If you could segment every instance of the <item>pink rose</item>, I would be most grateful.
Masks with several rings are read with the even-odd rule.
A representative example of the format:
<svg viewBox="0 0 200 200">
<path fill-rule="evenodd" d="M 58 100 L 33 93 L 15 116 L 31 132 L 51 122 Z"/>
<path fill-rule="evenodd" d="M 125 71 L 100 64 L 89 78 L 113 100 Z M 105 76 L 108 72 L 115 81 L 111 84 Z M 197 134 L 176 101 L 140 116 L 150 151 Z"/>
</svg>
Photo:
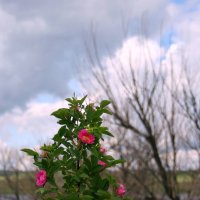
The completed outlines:
<svg viewBox="0 0 200 200">
<path fill-rule="evenodd" d="M 120 184 L 118 188 L 117 187 L 116 192 L 117 196 L 122 197 L 125 195 L 126 191 L 125 186 L 122 184 Z"/>
<path fill-rule="evenodd" d="M 80 139 L 83 143 L 88 144 L 93 144 L 95 139 L 94 135 L 87 133 L 89 132 L 85 129 L 82 129 L 78 134 L 78 139 Z"/>
<path fill-rule="evenodd" d="M 100 160 L 98 160 L 98 165 L 100 165 L 104 167 L 108 166 L 107 165 L 106 163 Z"/>
<path fill-rule="evenodd" d="M 39 170 L 41 171 L 37 172 L 35 176 L 36 176 L 36 185 L 39 186 L 43 186 L 46 182 L 47 178 L 47 174 L 45 170 Z"/>
<path fill-rule="evenodd" d="M 100 147 L 99 151 L 101 152 L 99 153 L 105 153 L 106 151 L 107 150 L 103 147 Z"/>
</svg>

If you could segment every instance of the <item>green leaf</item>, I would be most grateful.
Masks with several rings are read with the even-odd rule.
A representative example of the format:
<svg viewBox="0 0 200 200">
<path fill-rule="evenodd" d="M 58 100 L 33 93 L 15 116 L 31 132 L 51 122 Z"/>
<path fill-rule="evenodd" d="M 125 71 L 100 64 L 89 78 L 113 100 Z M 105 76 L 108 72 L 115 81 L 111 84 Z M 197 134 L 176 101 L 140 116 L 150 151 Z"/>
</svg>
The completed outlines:
<svg viewBox="0 0 200 200">
<path fill-rule="evenodd" d="M 41 164 L 42 167 L 40 168 L 47 169 L 48 167 L 48 163 L 46 159 L 42 159 Z"/>
<path fill-rule="evenodd" d="M 44 151 L 51 152 L 53 149 L 52 145 L 48 145 L 45 144 L 39 148 Z"/>
<path fill-rule="evenodd" d="M 66 125 L 68 121 L 66 119 L 62 119 L 57 122 L 57 123 L 61 125 Z"/>
<path fill-rule="evenodd" d="M 95 161 L 97 162 L 97 158 L 99 154 L 99 151 L 95 148 L 97 147 L 95 147 L 91 148 L 92 155 L 93 154 L 96 158 L 96 160 L 94 160 L 96 161 L 92 160 L 93 164 Z M 92 159 L 94 159 L 93 157 Z"/>
<path fill-rule="evenodd" d="M 93 197 L 89 195 L 82 195 L 80 198 L 80 200 L 93 200 Z"/>
<path fill-rule="evenodd" d="M 70 103 L 73 104 L 73 99 L 69 98 L 66 98 L 65 100 Z"/>
<path fill-rule="evenodd" d="M 58 109 L 59 110 L 53 112 L 51 115 L 55 116 L 57 118 L 61 119 L 65 119 L 66 118 L 68 114 L 68 110 L 65 108 L 62 108 Z"/>
<path fill-rule="evenodd" d="M 64 150 L 64 148 L 62 147 L 60 147 L 53 152 L 54 157 L 56 157 L 62 154 Z"/>
<path fill-rule="evenodd" d="M 103 131 L 103 134 L 113 137 L 114 137 L 109 131 L 105 131 L 104 133 Z"/>
<path fill-rule="evenodd" d="M 114 160 L 114 159 L 111 155 L 107 155 L 103 157 L 107 160 Z"/>
<path fill-rule="evenodd" d="M 51 175 L 52 175 L 61 169 L 60 168 L 61 165 L 59 161 L 56 162 L 53 162 L 50 168 L 49 173 Z"/>
<path fill-rule="evenodd" d="M 39 194 L 44 194 L 45 192 L 45 188 L 40 188 L 36 190 L 36 193 Z"/>
<path fill-rule="evenodd" d="M 108 179 L 103 179 L 100 185 L 101 189 L 105 191 L 107 191 L 109 187 L 109 183 Z"/>
<path fill-rule="evenodd" d="M 109 166 L 113 166 L 118 164 L 126 162 L 124 160 L 118 159 L 120 160 L 115 160 L 109 163 Z"/>
<path fill-rule="evenodd" d="M 65 126 L 63 126 L 59 129 L 58 133 L 61 137 L 65 135 L 66 131 L 67 131 Z"/>
<path fill-rule="evenodd" d="M 78 200 L 79 198 L 78 199 L 78 194 L 76 193 L 72 193 L 68 195 L 66 199 L 67 200 Z"/>
<path fill-rule="evenodd" d="M 85 158 L 84 161 L 85 166 L 86 165 L 89 170 L 93 167 L 92 166 L 91 163 L 89 159 Z"/>
<path fill-rule="evenodd" d="M 39 156 L 39 154 L 37 152 L 30 149 L 25 148 L 20 150 L 26 153 L 31 156 Z"/>
<path fill-rule="evenodd" d="M 96 156 L 92 155 L 91 158 L 91 162 L 92 166 L 97 166 L 98 158 Z"/>
<path fill-rule="evenodd" d="M 84 178 L 89 178 L 89 177 L 86 173 L 82 173 L 78 176 L 81 178 L 86 179 Z"/>
<path fill-rule="evenodd" d="M 66 126 L 62 126 L 59 130 L 57 134 L 54 135 L 53 140 L 56 141 L 61 142 L 61 139 L 67 132 Z"/>
<path fill-rule="evenodd" d="M 36 193 L 39 194 L 44 195 L 48 193 L 52 193 L 57 192 L 58 189 L 56 188 L 52 188 L 48 189 L 44 188 L 40 188 L 36 190 Z"/>
<path fill-rule="evenodd" d="M 52 186 L 57 187 L 56 183 L 54 179 L 54 177 L 48 177 L 47 182 L 52 185 Z"/>
<path fill-rule="evenodd" d="M 116 185 L 117 188 L 118 184 L 116 183 L 116 179 L 112 176 L 113 175 L 107 174 L 107 179 L 111 185 L 114 185 L 112 186 Z"/>
<path fill-rule="evenodd" d="M 109 200 L 121 200 L 121 198 L 117 197 L 111 197 L 111 199 Z"/>
<path fill-rule="evenodd" d="M 65 146 L 68 148 L 73 147 L 72 144 L 71 144 L 65 140 L 63 138 L 60 142 Z"/>
<path fill-rule="evenodd" d="M 34 162 L 33 164 L 39 168 L 42 168 L 42 164 L 39 162 Z"/>
<path fill-rule="evenodd" d="M 87 105 L 85 110 L 86 114 L 87 121 L 90 122 L 92 121 L 90 120 L 92 120 L 94 115 L 94 111 L 91 106 Z"/>
<path fill-rule="evenodd" d="M 87 95 L 82 98 L 83 99 L 78 100 L 78 102 L 81 106 L 87 97 Z"/>
<path fill-rule="evenodd" d="M 101 110 L 103 111 L 102 112 L 107 114 L 112 115 L 112 112 L 109 110 L 105 108 Z"/>
<path fill-rule="evenodd" d="M 101 171 L 103 167 L 101 166 L 97 166 L 95 167 L 91 170 L 92 175 L 93 174 L 98 173 L 100 171 Z"/>
<path fill-rule="evenodd" d="M 72 159 L 67 160 L 66 165 L 68 168 L 73 168 L 75 165 L 74 159 L 70 158 Z"/>
<path fill-rule="evenodd" d="M 102 102 L 101 100 L 100 107 L 103 108 L 110 104 L 111 102 L 108 100 L 103 100 Z"/>
<path fill-rule="evenodd" d="M 98 190 L 96 194 L 103 199 L 106 198 L 110 198 L 111 197 L 110 193 L 103 190 Z"/>
</svg>

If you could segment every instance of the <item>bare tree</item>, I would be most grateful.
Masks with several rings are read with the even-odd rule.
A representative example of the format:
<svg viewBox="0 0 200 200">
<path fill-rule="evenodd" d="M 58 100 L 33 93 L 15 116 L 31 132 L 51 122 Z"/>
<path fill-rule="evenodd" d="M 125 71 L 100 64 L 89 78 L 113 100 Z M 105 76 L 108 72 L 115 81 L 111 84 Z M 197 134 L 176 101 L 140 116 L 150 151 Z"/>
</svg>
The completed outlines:
<svg viewBox="0 0 200 200">
<path fill-rule="evenodd" d="M 194 72 L 190 72 L 186 60 L 183 64 L 183 69 L 182 82 L 180 88 L 181 88 L 179 92 L 175 94 L 174 93 L 174 97 L 177 102 L 179 106 L 179 112 L 182 116 L 182 118 L 184 121 L 184 126 L 185 132 L 183 137 L 184 139 L 183 141 L 185 145 L 185 148 L 191 151 L 196 152 L 196 154 L 198 158 L 198 166 L 196 166 L 199 171 L 200 167 L 200 95 L 199 97 L 200 91 L 198 86 L 199 74 L 199 73 L 194 74 Z M 199 177 L 195 171 L 194 174 L 191 174 L 194 187 L 188 190 L 188 199 L 193 197 L 194 196 L 198 194 L 199 178 Z M 195 165 L 197 164 L 196 162 Z"/>
<path fill-rule="evenodd" d="M 199 76 L 195 77 L 194 74 L 191 78 L 188 72 L 186 66 L 184 70 L 184 75 L 185 81 L 182 85 L 182 99 L 176 97 L 177 102 L 178 102 L 182 112 L 182 114 L 185 118 L 185 119 L 189 120 L 190 127 L 188 127 L 193 134 L 193 137 L 189 137 L 193 139 L 192 140 L 188 140 L 188 145 L 193 149 L 197 150 L 197 151 L 199 155 L 199 170 L 200 168 L 200 120 L 200 102 L 199 89 L 197 85 Z"/>
<path fill-rule="evenodd" d="M 174 98 L 174 95 L 177 91 L 177 86 L 174 82 L 173 70 L 168 72 L 163 69 L 161 63 L 157 67 L 152 59 L 148 45 L 143 38 L 140 38 L 145 50 L 142 58 L 143 68 L 138 67 L 132 60 L 130 52 L 129 59 L 125 65 L 119 57 L 117 62 L 111 59 L 106 61 L 110 65 L 105 67 L 105 61 L 103 64 L 99 56 L 98 48 L 95 38 L 93 38 L 93 48 L 91 52 L 87 47 L 88 56 L 90 63 L 93 67 L 92 81 L 88 90 L 90 92 L 93 85 L 93 92 L 99 92 L 101 97 L 110 99 L 112 102 L 110 109 L 113 114 L 111 122 L 115 125 L 115 129 L 119 130 L 123 129 L 123 132 L 118 131 L 118 140 L 114 146 L 121 156 L 129 160 L 126 166 L 121 166 L 122 173 L 125 178 L 131 175 L 142 187 L 145 192 L 145 198 L 153 199 L 157 199 L 157 193 L 163 194 L 158 188 L 162 187 L 166 196 L 172 200 L 179 200 L 178 186 L 177 181 L 177 139 L 181 134 L 181 124 L 177 108 L 177 103 Z M 150 181 L 156 182 L 156 189 L 151 185 Z M 147 175 L 147 180 L 145 181 L 143 175 Z M 108 71 L 113 68 L 112 74 Z M 138 173 L 141 169 L 141 174 Z"/>
</svg>

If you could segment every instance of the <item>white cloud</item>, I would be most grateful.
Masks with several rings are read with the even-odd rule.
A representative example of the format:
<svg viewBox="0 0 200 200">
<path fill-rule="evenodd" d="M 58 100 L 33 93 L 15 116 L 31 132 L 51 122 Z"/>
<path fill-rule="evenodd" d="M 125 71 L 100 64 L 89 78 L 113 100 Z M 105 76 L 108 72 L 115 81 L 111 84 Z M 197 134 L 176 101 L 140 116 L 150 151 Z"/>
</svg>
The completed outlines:
<svg viewBox="0 0 200 200">
<path fill-rule="evenodd" d="M 20 108 L 15 108 L 12 110 L 0 116 L 0 131 L 2 134 L 7 133 L 5 134 L 10 133 L 10 137 L 4 137 L 4 139 L 5 143 L 12 139 L 13 135 L 12 136 L 11 132 L 13 130 L 15 133 L 15 137 L 20 143 L 20 139 L 23 146 L 25 142 L 26 143 L 32 144 L 39 143 L 41 139 L 42 140 L 50 140 L 50 139 L 57 131 L 59 127 L 57 123 L 56 124 L 57 120 L 52 116 L 50 116 L 51 113 L 56 110 L 62 107 L 66 107 L 65 102 L 63 101 L 58 101 L 50 103 L 38 103 L 33 101 L 29 103 L 28 103 L 25 109 L 24 110 Z M 24 142 L 23 139 L 25 135 L 27 140 L 29 137 L 26 135 L 30 135 L 30 141 L 28 141 Z M 35 139 L 35 141 L 31 141 L 31 140 Z M 11 126 L 13 128 L 10 130 Z M 13 145 L 15 144 L 10 144 Z"/>
<path fill-rule="evenodd" d="M 171 23 L 174 35 L 173 39 L 173 43 L 181 44 L 182 54 L 184 55 L 189 67 L 193 69 L 194 73 L 199 72 L 199 70 L 200 66 L 198 61 L 200 56 L 199 45 L 200 47 L 200 40 L 199 36 L 200 32 L 200 5 L 199 1 L 192 0 L 190 1 L 186 1 L 186 3 L 180 6 L 172 4 L 169 5 L 167 9 L 168 14 L 171 19 Z"/>
<path fill-rule="evenodd" d="M 74 64 L 84 53 L 82 37 L 88 30 L 92 21 L 97 30 L 97 35 L 102 46 L 110 45 L 112 49 L 119 45 L 122 38 L 122 26 L 121 24 L 123 16 L 130 22 L 130 32 L 134 32 L 139 22 L 141 15 L 146 11 L 149 13 L 148 17 L 152 20 L 154 28 L 150 28 L 152 36 L 159 29 L 155 22 L 160 20 L 159 16 L 163 15 L 160 9 L 164 10 L 167 0 L 155 0 L 148 2 L 145 0 L 138 1 L 127 0 L 125 5 L 122 0 L 113 0 L 109 1 L 105 0 L 98 0 L 92 1 L 86 0 L 83 4 L 81 0 L 71 1 L 66 1 L 62 0 L 58 2 L 52 1 L 48 1 L 48 5 L 45 1 L 37 1 L 33 0 L 5 1 L 0 0 L 0 92 L 1 90 L 0 102 L 1 106 L 0 111 L 2 113 L 17 106 L 23 106 L 33 98 L 42 93 L 50 93 L 63 98 L 71 92 L 67 82 L 76 76 L 74 72 Z M 99 12 L 96 12 L 98 8 Z"/>
<path fill-rule="evenodd" d="M 145 66 L 151 73 L 152 67 L 157 71 L 159 69 L 160 59 L 163 55 L 164 51 L 157 42 L 151 39 L 147 39 L 138 36 L 134 36 L 127 39 L 123 43 L 115 52 L 111 57 L 107 56 L 102 59 L 102 63 L 103 69 L 98 66 L 93 68 L 94 72 L 98 74 L 104 73 L 106 80 L 111 88 L 113 93 L 117 97 L 115 99 L 120 101 L 120 104 L 122 98 L 127 98 L 128 93 L 124 91 L 123 83 L 129 82 L 131 84 L 127 84 L 128 88 L 131 89 L 132 76 L 131 71 L 131 67 L 135 72 L 135 76 L 138 77 L 138 80 L 143 81 L 144 76 L 144 72 Z M 90 93 L 91 96 L 96 96 L 96 97 L 104 95 L 104 91 L 98 89 L 98 85 L 96 80 L 94 76 L 90 75 L 92 84 L 88 86 L 85 84 L 87 89 Z M 84 74 L 85 77 L 88 78 L 88 76 Z M 103 78 L 101 81 L 104 82 Z M 98 76 L 101 77 L 101 75 Z M 131 95 L 131 93 L 128 94 Z"/>
<path fill-rule="evenodd" d="M 123 67 L 124 65 L 125 70 L 129 70 L 130 68 L 130 64 L 136 69 L 140 69 L 145 67 L 146 61 L 149 66 L 150 64 L 150 60 L 155 61 L 155 64 L 157 64 L 160 58 L 163 54 L 163 50 L 162 50 L 157 42 L 150 39 L 146 39 L 142 37 L 135 36 L 128 39 L 124 41 L 121 47 L 117 50 L 112 58 L 106 58 L 104 62 L 108 66 L 117 66 L 121 65 L 118 63 L 121 63 Z"/>
<path fill-rule="evenodd" d="M 2 140 L 0 140 L 0 147 L 2 148 L 6 148 L 7 146 L 7 144 Z"/>
<path fill-rule="evenodd" d="M 34 18 L 28 19 L 21 21 L 21 22 L 18 27 L 18 31 L 22 33 L 23 34 L 25 33 L 30 35 L 39 34 L 45 34 L 45 32 L 49 31 L 48 28 L 48 27 L 45 21 L 44 20 L 44 19 L 37 17 L 39 18 Z"/>
<path fill-rule="evenodd" d="M 171 73 L 171 68 L 173 68 L 174 75 L 178 84 L 180 85 L 186 81 L 184 74 L 184 68 L 186 64 L 191 74 L 189 75 L 196 77 L 197 81 L 200 76 L 200 65 L 198 61 L 200 56 L 199 45 L 200 47 L 200 4 L 196 1 L 191 1 L 184 4 L 179 4 L 169 3 L 166 8 L 167 16 L 168 15 L 167 26 L 164 31 L 172 32 L 171 38 L 168 38 L 171 43 L 168 48 L 164 51 L 165 46 L 161 47 L 158 39 L 153 39 L 136 36 L 130 37 L 123 41 L 122 45 L 110 56 L 105 56 L 102 60 L 103 69 L 108 81 L 111 86 L 113 91 L 120 91 L 121 96 L 123 96 L 122 85 L 119 79 L 121 78 L 127 81 L 131 79 L 130 65 L 137 71 L 136 75 L 144 73 L 145 66 L 151 70 L 152 64 L 155 70 L 159 69 L 161 59 L 162 72 L 166 74 L 166 80 L 170 83 L 170 80 L 167 75 Z M 101 95 L 101 91 L 96 88 L 95 89 L 96 96 Z M 98 73 L 98 67 L 94 69 Z"/>
</svg>

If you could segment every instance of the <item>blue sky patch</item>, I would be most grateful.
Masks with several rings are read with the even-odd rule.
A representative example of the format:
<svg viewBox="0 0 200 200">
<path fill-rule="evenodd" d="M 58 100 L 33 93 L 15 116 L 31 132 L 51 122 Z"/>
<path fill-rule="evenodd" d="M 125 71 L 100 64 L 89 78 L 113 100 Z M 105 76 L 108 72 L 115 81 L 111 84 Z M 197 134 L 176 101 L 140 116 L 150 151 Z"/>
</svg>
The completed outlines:
<svg viewBox="0 0 200 200">
<path fill-rule="evenodd" d="M 162 46 L 165 50 L 165 51 L 169 49 L 169 48 L 173 42 L 173 38 L 175 34 L 175 32 L 171 30 L 172 31 L 168 31 L 164 33 L 162 38 L 161 39 L 160 44 L 161 42 L 161 48 Z"/>
<path fill-rule="evenodd" d="M 178 4 L 183 4 L 187 1 L 185 0 L 171 0 L 171 2 Z"/>
<path fill-rule="evenodd" d="M 39 103 L 52 103 L 57 101 L 59 99 L 54 96 L 54 95 L 46 93 L 41 93 L 43 94 L 39 94 L 36 98 L 35 101 Z"/>
</svg>

